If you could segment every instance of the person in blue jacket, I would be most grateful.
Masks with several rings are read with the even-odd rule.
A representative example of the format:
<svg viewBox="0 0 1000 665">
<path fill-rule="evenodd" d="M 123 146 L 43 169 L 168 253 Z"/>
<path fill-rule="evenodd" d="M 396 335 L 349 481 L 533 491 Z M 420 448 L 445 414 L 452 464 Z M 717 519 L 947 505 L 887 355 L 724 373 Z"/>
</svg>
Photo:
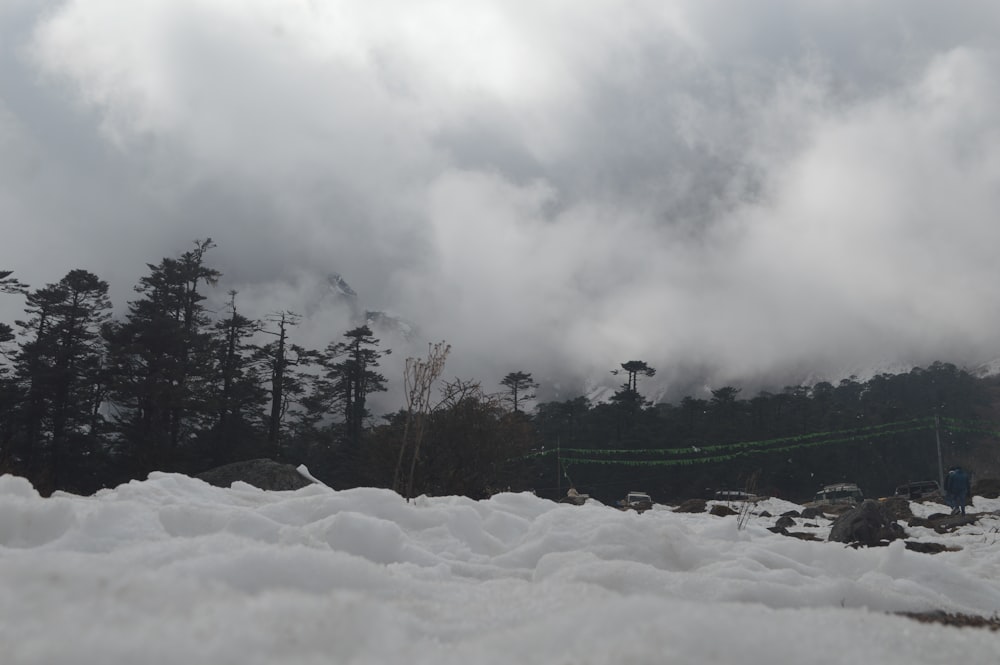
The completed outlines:
<svg viewBox="0 0 1000 665">
<path fill-rule="evenodd" d="M 966 514 L 966 506 L 971 490 L 971 478 L 969 473 L 960 466 L 956 466 L 949 470 L 948 476 L 945 481 L 945 491 L 952 509 L 951 514 Z"/>
</svg>

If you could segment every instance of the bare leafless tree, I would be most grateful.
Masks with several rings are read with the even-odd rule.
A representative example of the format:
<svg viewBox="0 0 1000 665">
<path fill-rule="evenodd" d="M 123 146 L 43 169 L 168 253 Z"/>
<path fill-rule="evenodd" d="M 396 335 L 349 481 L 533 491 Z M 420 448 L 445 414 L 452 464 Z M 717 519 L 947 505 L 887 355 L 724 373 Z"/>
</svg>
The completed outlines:
<svg viewBox="0 0 1000 665">
<path fill-rule="evenodd" d="M 427 359 L 407 358 L 405 363 L 404 378 L 406 409 L 406 416 L 401 444 L 393 481 L 393 490 L 400 492 L 402 481 L 401 474 L 406 452 L 412 436 L 413 448 L 408 477 L 406 481 L 406 496 L 409 500 L 412 491 L 416 462 L 419 456 L 426 418 L 431 409 L 430 403 L 432 386 L 442 373 L 451 347 L 443 341 L 429 346 Z"/>
</svg>

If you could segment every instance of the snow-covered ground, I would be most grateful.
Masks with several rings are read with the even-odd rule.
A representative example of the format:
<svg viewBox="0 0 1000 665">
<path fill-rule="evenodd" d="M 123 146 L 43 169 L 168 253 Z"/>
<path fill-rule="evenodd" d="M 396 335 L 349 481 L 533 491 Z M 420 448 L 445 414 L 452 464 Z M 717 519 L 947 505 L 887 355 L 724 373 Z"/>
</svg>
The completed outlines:
<svg viewBox="0 0 1000 665">
<path fill-rule="evenodd" d="M 677 513 L 663 505 L 639 515 L 592 503 L 581 506 L 555 503 L 526 494 L 502 494 L 481 502 L 456 497 L 422 498 L 408 503 L 390 491 L 366 488 L 338 492 L 316 485 L 294 492 L 265 492 L 241 483 L 224 490 L 180 475 L 157 474 L 87 498 L 61 494 L 42 499 L 24 478 L 0 476 L 0 663 L 90 665 L 339 663 L 474 664 L 629 664 L 922 663 L 996 664 L 1000 648 L 1000 632 L 917 622 L 893 613 L 939 610 L 993 617 L 1000 608 L 1000 517 L 990 515 L 945 536 L 928 529 L 908 529 L 911 540 L 943 542 L 960 549 L 932 555 L 908 551 L 900 540 L 885 548 L 853 549 L 837 543 L 805 541 L 767 531 L 781 513 L 799 506 L 776 500 L 763 501 L 741 530 L 736 517 Z M 826 534 L 830 521 L 797 519 L 791 530 Z M 974 512 L 1000 510 L 1000 501 L 975 498 Z M 917 515 L 942 511 L 940 504 L 912 504 Z"/>
</svg>

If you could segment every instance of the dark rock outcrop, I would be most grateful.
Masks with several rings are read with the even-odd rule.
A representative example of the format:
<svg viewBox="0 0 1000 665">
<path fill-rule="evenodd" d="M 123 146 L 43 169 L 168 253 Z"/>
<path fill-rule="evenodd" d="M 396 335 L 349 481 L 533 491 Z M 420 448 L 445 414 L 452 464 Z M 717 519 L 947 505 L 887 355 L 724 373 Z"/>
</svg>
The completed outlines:
<svg viewBox="0 0 1000 665">
<path fill-rule="evenodd" d="M 279 463 L 269 459 L 255 459 L 230 464 L 214 468 L 197 475 L 196 478 L 219 487 L 229 488 L 234 482 L 241 481 L 262 489 L 279 491 L 296 490 L 312 484 L 310 480 L 300 474 L 294 466 Z"/>
<path fill-rule="evenodd" d="M 559 500 L 560 503 L 569 503 L 575 505 L 584 505 L 589 498 L 589 494 L 581 494 L 574 488 L 570 488 L 568 491 L 566 496 Z"/>
<path fill-rule="evenodd" d="M 819 506 L 819 508 L 824 515 L 831 516 L 829 515 L 839 516 L 856 509 L 857 505 L 849 503 L 830 503 Z"/>
<path fill-rule="evenodd" d="M 776 527 L 787 529 L 788 528 L 795 525 L 795 521 L 794 518 L 788 515 L 783 515 L 778 518 L 775 524 Z"/>
<path fill-rule="evenodd" d="M 873 500 L 866 500 L 859 505 L 837 517 L 832 526 L 828 537 L 829 541 L 848 543 L 854 546 L 863 546 L 867 547 L 885 545 L 890 541 L 905 537 L 905 532 L 888 513 L 883 512 L 879 503 Z"/>
<path fill-rule="evenodd" d="M 815 534 L 808 532 L 799 532 L 789 531 L 785 530 L 784 535 L 802 540 L 809 541 L 816 541 L 821 540 L 815 536 Z"/>
<path fill-rule="evenodd" d="M 880 502 L 883 513 L 895 520 L 907 520 L 913 517 L 912 509 L 908 500 L 903 497 L 889 497 Z"/>
<path fill-rule="evenodd" d="M 929 528 L 940 534 L 948 533 L 962 526 L 978 522 L 979 514 L 955 515 L 935 513 L 925 518 L 920 518 L 914 517 L 908 521 L 908 525 L 912 527 L 922 527 Z"/>
<path fill-rule="evenodd" d="M 706 500 L 697 498 L 686 500 L 674 509 L 674 512 L 685 513 L 701 513 L 706 511 Z"/>
<path fill-rule="evenodd" d="M 720 504 L 715 504 L 709 511 L 711 515 L 719 516 L 723 516 L 734 515 L 738 512 L 734 510 L 726 505 Z"/>
<path fill-rule="evenodd" d="M 981 496 L 985 498 L 993 499 L 1000 498 L 1000 479 L 989 478 L 985 478 L 980 480 L 975 481 L 972 488 L 972 492 L 973 496 Z"/>
<path fill-rule="evenodd" d="M 801 540 L 814 541 L 820 540 L 813 533 L 807 532 L 800 532 L 788 531 L 786 527 L 777 525 L 767 528 L 769 531 L 790 537 L 796 538 Z"/>
<path fill-rule="evenodd" d="M 912 551 L 930 554 L 935 554 L 944 551 L 957 551 L 957 548 L 947 546 L 940 543 L 909 541 L 905 541 L 905 548 Z"/>
</svg>

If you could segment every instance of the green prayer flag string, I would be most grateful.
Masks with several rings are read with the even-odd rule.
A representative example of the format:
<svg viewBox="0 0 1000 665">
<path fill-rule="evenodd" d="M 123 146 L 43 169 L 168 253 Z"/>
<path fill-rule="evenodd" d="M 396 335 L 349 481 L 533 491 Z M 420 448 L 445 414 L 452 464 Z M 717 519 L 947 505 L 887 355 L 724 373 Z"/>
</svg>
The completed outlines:
<svg viewBox="0 0 1000 665">
<path fill-rule="evenodd" d="M 798 450 L 836 444 L 856 443 L 875 438 L 934 429 L 935 418 L 920 418 L 903 421 L 898 421 L 848 430 L 839 430 L 778 438 L 766 440 L 681 448 L 637 449 L 605 449 L 561 448 L 563 464 L 613 465 L 620 466 L 671 466 L 700 464 L 727 461 L 751 454 L 765 454 Z M 1000 430 L 994 429 L 998 425 L 985 421 L 974 421 L 951 418 L 939 418 L 943 430 L 954 432 L 983 433 L 1000 438 Z M 624 459 L 620 458 L 600 459 L 600 455 L 656 455 L 677 457 L 674 459 Z M 555 448 L 528 454 L 520 459 L 541 457 L 556 453 Z M 712 453 L 721 451 L 732 452 L 725 454 L 690 456 L 705 452 Z M 786 443 L 793 445 L 775 445 Z"/>
</svg>

